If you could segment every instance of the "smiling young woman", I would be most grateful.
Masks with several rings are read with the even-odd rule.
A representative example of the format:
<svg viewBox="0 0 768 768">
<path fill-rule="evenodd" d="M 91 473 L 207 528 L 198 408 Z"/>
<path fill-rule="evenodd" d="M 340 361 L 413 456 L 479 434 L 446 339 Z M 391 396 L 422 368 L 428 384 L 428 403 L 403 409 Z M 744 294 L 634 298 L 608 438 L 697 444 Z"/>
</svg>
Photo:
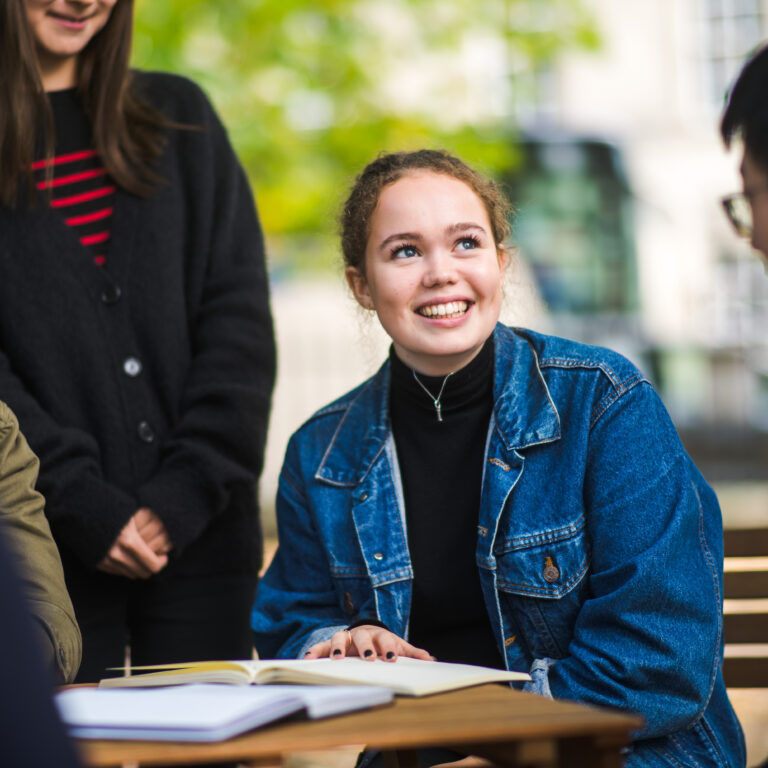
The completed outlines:
<svg viewBox="0 0 768 768">
<path fill-rule="evenodd" d="M 262 556 L 255 486 L 262 464 L 275 360 L 262 234 L 250 189 L 218 118 L 201 89 L 182 77 L 129 69 L 133 16 L 133 0 L 4 0 L 0 5 L 0 302 L 0 388 L 40 461 L 39 483 L 83 636 L 83 659 L 78 681 L 95 681 L 123 665 L 128 644 L 133 665 L 252 655 L 248 616 Z"/>
<path fill-rule="evenodd" d="M 389 358 L 372 378 L 312 416 L 291 438 L 280 478 L 277 503 L 279 549 L 258 590 L 252 618 L 257 649 L 263 657 L 341 658 L 348 655 L 393 661 L 402 656 L 503 667 L 532 673 L 531 692 L 641 713 L 647 720 L 625 761 L 632 768 L 680 765 L 739 768 L 744 762 L 743 739 L 721 677 L 722 527 L 717 499 L 686 454 L 658 396 L 635 366 L 614 352 L 499 324 L 509 207 L 497 187 L 456 158 L 441 152 L 424 151 L 383 155 L 366 167 L 351 191 L 341 220 L 346 276 L 360 305 L 375 312 L 392 341 Z M 423 754 L 423 765 L 447 760 L 445 753 Z M 360 765 L 376 764 L 377 756 L 366 753 Z"/>
</svg>

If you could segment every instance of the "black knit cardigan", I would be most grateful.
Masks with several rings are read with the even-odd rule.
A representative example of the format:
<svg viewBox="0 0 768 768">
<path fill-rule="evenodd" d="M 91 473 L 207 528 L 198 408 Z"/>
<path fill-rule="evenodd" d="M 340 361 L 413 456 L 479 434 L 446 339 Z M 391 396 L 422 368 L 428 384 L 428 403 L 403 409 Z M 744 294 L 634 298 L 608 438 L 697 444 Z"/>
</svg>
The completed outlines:
<svg viewBox="0 0 768 768">
<path fill-rule="evenodd" d="M 135 73 L 137 85 L 146 98 L 172 122 L 196 128 L 166 128 L 167 144 L 157 169 L 164 181 L 150 197 L 142 198 L 117 190 L 107 267 L 96 266 L 63 218 L 40 197 L 36 205 L 13 210 L 0 206 L 0 396 L 17 414 L 22 430 L 42 462 L 38 486 L 47 499 L 46 512 L 63 555 L 90 569 L 102 559 L 131 515 L 141 506 L 149 506 L 162 519 L 175 546 L 176 558 L 206 530 L 203 558 L 209 570 L 257 570 L 260 553 L 255 487 L 262 463 L 275 366 L 275 354 L 262 235 L 250 189 L 216 114 L 199 88 L 183 78 L 165 74 Z"/>
</svg>

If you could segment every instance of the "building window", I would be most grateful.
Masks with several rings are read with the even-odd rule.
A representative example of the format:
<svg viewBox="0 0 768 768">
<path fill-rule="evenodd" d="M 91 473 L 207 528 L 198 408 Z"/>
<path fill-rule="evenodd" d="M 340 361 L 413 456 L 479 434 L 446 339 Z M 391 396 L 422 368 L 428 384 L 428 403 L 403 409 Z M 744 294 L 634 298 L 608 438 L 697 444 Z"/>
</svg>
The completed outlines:
<svg viewBox="0 0 768 768">
<path fill-rule="evenodd" d="M 580 140 L 546 141 L 521 141 L 521 164 L 506 181 L 516 203 L 515 240 L 532 269 L 541 295 L 550 311 L 556 315 L 630 314 L 637 309 L 637 283 L 631 210 L 632 202 L 618 149 L 606 143 Z"/>
<path fill-rule="evenodd" d="M 729 87 L 747 56 L 764 38 L 764 20 L 762 0 L 700 0 L 702 51 L 703 60 L 704 98 L 713 110 L 721 110 Z"/>
</svg>

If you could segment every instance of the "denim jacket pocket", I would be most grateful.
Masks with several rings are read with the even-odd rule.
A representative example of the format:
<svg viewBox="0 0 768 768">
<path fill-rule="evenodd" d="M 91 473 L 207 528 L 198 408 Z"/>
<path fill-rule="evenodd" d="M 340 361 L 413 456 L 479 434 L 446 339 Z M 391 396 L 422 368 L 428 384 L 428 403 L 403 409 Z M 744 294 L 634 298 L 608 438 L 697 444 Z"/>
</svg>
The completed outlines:
<svg viewBox="0 0 768 768">
<path fill-rule="evenodd" d="M 532 657 L 562 658 L 566 652 L 580 607 L 586 598 L 588 586 L 585 578 L 589 563 L 588 550 L 583 517 L 575 522 L 557 529 L 537 532 L 502 541 L 496 550 L 497 586 L 501 601 L 509 607 Z"/>
</svg>

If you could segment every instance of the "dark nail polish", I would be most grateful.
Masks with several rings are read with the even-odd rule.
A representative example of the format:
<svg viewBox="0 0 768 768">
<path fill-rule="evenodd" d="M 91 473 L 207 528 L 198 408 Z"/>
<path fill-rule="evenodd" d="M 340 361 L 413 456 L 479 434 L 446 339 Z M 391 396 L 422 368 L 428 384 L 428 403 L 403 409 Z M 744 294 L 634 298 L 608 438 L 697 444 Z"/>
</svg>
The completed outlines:
<svg viewBox="0 0 768 768">
<path fill-rule="evenodd" d="M 369 657 L 373 655 L 373 651 L 369 649 L 364 652 L 364 657 L 368 658 Z"/>
<path fill-rule="evenodd" d="M 395 654 L 394 653 L 390 651 L 391 652 L 387 652 L 386 657 L 387 659 L 391 659 L 394 658 Z"/>
<path fill-rule="evenodd" d="M 338 656 L 342 653 L 340 649 L 336 649 L 332 652 L 334 656 Z"/>
</svg>

